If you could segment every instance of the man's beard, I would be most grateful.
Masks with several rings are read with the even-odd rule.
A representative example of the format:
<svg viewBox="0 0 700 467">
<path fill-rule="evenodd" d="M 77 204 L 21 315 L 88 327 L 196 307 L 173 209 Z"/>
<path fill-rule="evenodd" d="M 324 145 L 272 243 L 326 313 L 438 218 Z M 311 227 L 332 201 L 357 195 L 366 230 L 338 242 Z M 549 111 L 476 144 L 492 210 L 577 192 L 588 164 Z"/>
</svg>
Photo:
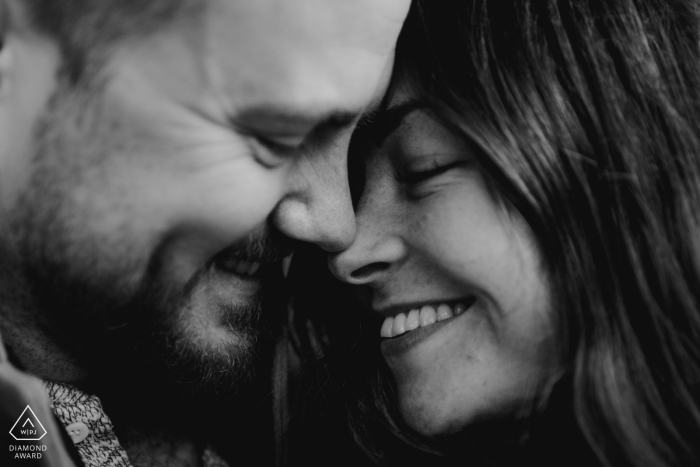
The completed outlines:
<svg viewBox="0 0 700 467">
<path fill-rule="evenodd" d="M 97 151 L 101 141 L 90 140 L 90 128 L 80 128 L 89 118 L 81 114 L 95 102 L 76 100 L 79 105 L 62 102 L 60 88 L 37 128 L 37 147 L 28 188 L 21 194 L 9 221 L 15 246 L 13 271 L 5 272 L 20 277 L 15 282 L 26 302 L 16 306 L 29 308 L 35 325 L 71 354 L 89 374 L 87 385 L 101 396 L 128 399 L 131 406 L 160 404 L 167 406 L 183 398 L 213 401 L 218 397 L 227 397 L 252 378 L 254 367 L 267 355 L 265 343 L 271 336 L 270 317 L 260 311 L 278 309 L 279 303 L 263 303 L 262 296 L 280 296 L 262 291 L 259 296 L 233 303 L 222 299 L 211 312 L 219 327 L 226 328 L 236 337 L 224 342 L 210 342 L 205 334 L 196 332 L 198 322 L 191 315 L 194 294 L 203 287 L 209 274 L 214 274 L 215 265 L 205 264 L 184 284 L 173 280 L 171 273 L 176 253 L 166 237 L 155 245 L 137 248 L 127 243 L 129 233 L 99 240 L 81 226 L 89 223 L 69 201 L 72 184 L 92 168 L 78 162 L 64 168 L 59 165 L 69 163 L 74 152 Z M 245 239 L 227 250 L 233 256 L 273 264 L 289 252 L 280 239 L 273 239 L 268 231 Z M 273 272 L 271 267 L 265 284 L 268 288 L 280 286 L 281 268 Z M 86 163 L 100 163 L 99 155 Z"/>
<path fill-rule="evenodd" d="M 185 286 L 169 283 L 165 272 L 168 262 L 157 251 L 138 290 L 131 297 L 111 286 L 108 280 L 101 284 L 96 277 L 89 284 L 82 278 L 73 277 L 61 264 L 47 264 L 45 255 L 38 261 L 25 249 L 24 269 L 31 281 L 32 293 L 40 315 L 38 323 L 46 333 L 53 336 L 76 357 L 77 361 L 90 372 L 89 385 L 102 396 L 107 392 L 140 398 L 150 405 L 157 399 L 171 403 L 175 400 L 211 399 L 232 396 L 242 384 L 250 381 L 259 362 L 265 358 L 272 335 L 273 310 L 280 305 L 263 299 L 265 288 L 259 297 L 233 303 L 219 303 L 214 311 L 219 326 L 225 328 L 237 337 L 229 342 L 212 344 L 192 331 L 192 323 L 189 314 L 193 292 L 212 271 L 213 266 L 200 270 Z M 271 274 L 266 286 L 281 286 L 278 278 Z M 261 313 L 264 305 L 272 317 Z"/>
</svg>

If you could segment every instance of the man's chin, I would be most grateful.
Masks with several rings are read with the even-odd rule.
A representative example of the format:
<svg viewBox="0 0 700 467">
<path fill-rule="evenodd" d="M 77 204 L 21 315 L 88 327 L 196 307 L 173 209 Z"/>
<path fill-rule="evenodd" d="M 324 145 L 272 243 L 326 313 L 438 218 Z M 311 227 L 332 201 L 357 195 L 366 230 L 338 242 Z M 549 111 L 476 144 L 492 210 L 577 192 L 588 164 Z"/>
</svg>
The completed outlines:
<svg viewBox="0 0 700 467">
<path fill-rule="evenodd" d="M 241 301 L 197 302 L 191 294 L 185 297 L 171 294 L 169 300 L 153 301 L 140 299 L 131 301 L 122 313 L 112 314 L 115 319 L 108 323 L 84 322 L 79 333 L 72 334 L 81 340 L 76 354 L 81 355 L 90 376 L 88 387 L 102 399 L 107 399 L 118 405 L 123 400 L 126 406 L 118 410 L 150 411 L 160 406 L 173 408 L 173 404 L 183 403 L 191 407 L 231 398 L 244 386 L 252 381 L 258 366 L 269 357 L 271 334 L 262 313 L 260 300 L 250 299 Z"/>
<path fill-rule="evenodd" d="M 174 392 L 179 389 L 194 394 L 199 392 L 216 391 L 221 392 L 239 381 L 246 381 L 250 379 L 265 338 L 261 323 L 232 326 L 225 324 L 209 325 L 205 327 L 199 323 L 187 325 L 180 329 L 160 331 L 151 335 L 161 335 L 149 342 L 144 336 L 131 342 L 135 352 L 128 358 L 116 357 L 114 361 L 127 369 L 139 366 L 149 373 L 148 377 L 155 383 L 160 382 L 162 386 L 171 386 Z M 130 342 L 126 341 L 123 346 L 128 346 Z"/>
</svg>

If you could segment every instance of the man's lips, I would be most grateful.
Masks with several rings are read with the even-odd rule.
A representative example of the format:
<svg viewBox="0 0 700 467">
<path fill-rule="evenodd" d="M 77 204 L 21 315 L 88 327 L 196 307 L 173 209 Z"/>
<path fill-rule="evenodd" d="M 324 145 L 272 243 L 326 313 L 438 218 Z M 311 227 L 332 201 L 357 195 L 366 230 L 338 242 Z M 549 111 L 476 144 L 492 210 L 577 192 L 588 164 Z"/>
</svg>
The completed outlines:
<svg viewBox="0 0 700 467">
<path fill-rule="evenodd" d="M 265 284 L 272 283 L 282 276 L 282 260 L 281 251 L 265 252 L 259 256 L 254 256 L 237 249 L 228 249 L 221 252 L 209 260 L 207 269 L 210 273 L 209 278 L 218 285 L 220 291 L 228 290 L 231 295 L 252 296 L 260 293 Z"/>
<path fill-rule="evenodd" d="M 243 254 L 239 251 L 224 250 L 210 260 L 210 264 L 223 272 L 240 276 L 253 278 L 261 276 L 264 273 L 276 267 L 281 268 L 282 258 L 281 254 L 273 253 L 254 256 Z"/>
<path fill-rule="evenodd" d="M 230 269 L 221 265 L 216 262 L 212 262 L 207 269 L 205 279 L 211 292 L 218 294 L 219 298 L 227 297 L 232 300 L 237 300 L 243 297 L 250 297 L 257 296 L 260 292 L 264 283 L 265 271 L 272 268 L 259 268 L 255 270 L 255 264 L 232 264 Z M 237 268 L 242 272 L 237 272 Z"/>
<path fill-rule="evenodd" d="M 217 263 L 217 267 L 227 271 L 234 272 L 239 275 L 248 276 L 253 276 L 260 269 L 262 262 L 241 260 L 234 257 L 231 257 L 221 262 Z"/>
</svg>

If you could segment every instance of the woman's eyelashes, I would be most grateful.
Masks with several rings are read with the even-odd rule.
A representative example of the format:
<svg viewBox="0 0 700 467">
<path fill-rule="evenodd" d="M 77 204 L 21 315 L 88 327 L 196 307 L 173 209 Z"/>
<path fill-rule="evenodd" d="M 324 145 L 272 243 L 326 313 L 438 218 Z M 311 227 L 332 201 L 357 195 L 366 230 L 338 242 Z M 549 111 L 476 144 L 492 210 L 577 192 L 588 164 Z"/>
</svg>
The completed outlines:
<svg viewBox="0 0 700 467">
<path fill-rule="evenodd" d="M 403 188 L 405 194 L 410 198 L 419 199 L 435 193 L 441 187 L 453 180 L 457 170 L 461 170 L 468 167 L 472 163 L 471 159 L 462 156 L 448 155 L 430 155 L 432 156 L 403 157 L 404 161 L 396 167 L 395 178 Z"/>
</svg>

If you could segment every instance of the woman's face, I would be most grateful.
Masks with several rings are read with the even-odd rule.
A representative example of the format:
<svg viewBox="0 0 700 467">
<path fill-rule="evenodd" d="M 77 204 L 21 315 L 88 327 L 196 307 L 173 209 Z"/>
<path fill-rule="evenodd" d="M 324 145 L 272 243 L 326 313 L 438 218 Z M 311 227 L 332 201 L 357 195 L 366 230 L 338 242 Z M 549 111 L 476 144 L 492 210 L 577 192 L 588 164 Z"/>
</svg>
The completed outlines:
<svg viewBox="0 0 700 467">
<path fill-rule="evenodd" d="M 536 249 L 525 223 L 496 200 L 475 158 L 475 147 L 454 135 L 406 97 L 395 99 L 388 111 L 377 119 L 383 132 L 380 147 L 366 156 L 366 183 L 356 210 L 358 233 L 353 245 L 330 259 L 331 270 L 341 279 L 356 286 L 370 308 L 385 317 L 383 326 L 375 330 L 383 336 L 381 350 L 396 380 L 398 402 L 404 419 L 416 430 L 427 435 L 449 434 L 478 419 L 526 408 L 552 364 L 549 294 Z"/>
</svg>

